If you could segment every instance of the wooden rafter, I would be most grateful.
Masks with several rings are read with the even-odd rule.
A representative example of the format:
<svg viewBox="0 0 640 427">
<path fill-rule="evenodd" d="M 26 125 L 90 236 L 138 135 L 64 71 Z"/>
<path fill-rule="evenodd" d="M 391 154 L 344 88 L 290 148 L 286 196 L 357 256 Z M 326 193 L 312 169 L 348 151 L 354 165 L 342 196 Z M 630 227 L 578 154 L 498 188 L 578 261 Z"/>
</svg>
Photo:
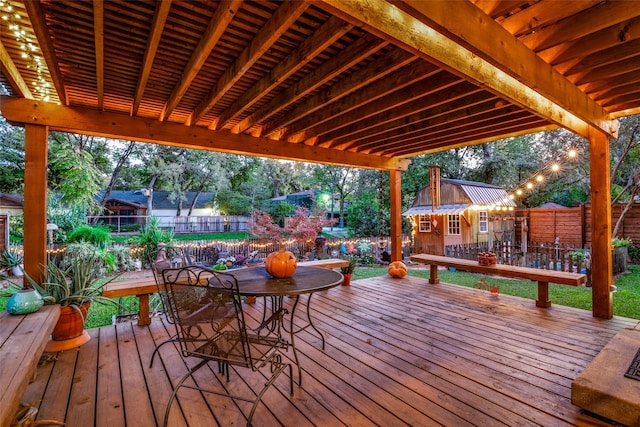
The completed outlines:
<svg viewBox="0 0 640 427">
<path fill-rule="evenodd" d="M 502 27 L 515 36 L 519 36 L 556 22 L 568 14 L 573 14 L 578 13 L 599 3 L 602 0 L 588 0 L 586 1 L 539 2 L 530 6 L 518 13 L 507 17 L 501 22 Z"/>
<path fill-rule="evenodd" d="M 400 119 L 388 122 L 369 130 L 366 137 L 362 138 L 352 137 L 353 142 L 340 147 L 346 149 L 352 148 L 357 151 L 369 152 L 369 150 L 376 148 L 387 148 L 396 144 L 404 143 L 405 137 L 409 138 L 416 134 L 422 133 L 439 126 L 452 126 L 460 120 L 473 118 L 488 111 L 494 111 L 496 104 L 496 96 L 488 92 L 483 91 L 471 96 L 438 105 L 436 107 L 414 113 Z M 478 100 L 476 105 L 468 101 L 472 96 Z"/>
<path fill-rule="evenodd" d="M 158 48 L 165 23 L 171 7 L 172 0 L 161 0 L 157 2 L 150 33 L 147 43 L 141 69 L 136 87 L 136 91 L 132 108 L 131 115 L 136 116 L 141 103 L 151 70 Z"/>
<path fill-rule="evenodd" d="M 289 28 L 308 7 L 308 0 L 291 2 L 287 2 L 282 4 L 267 23 L 257 32 L 253 40 L 241 53 L 231 67 L 226 70 L 204 100 L 197 106 L 189 120 L 189 124 L 195 124 L 210 110 L 255 63 Z"/>
<path fill-rule="evenodd" d="M 345 114 L 340 115 L 322 124 L 311 129 L 319 137 L 316 143 L 321 144 L 337 138 L 347 137 L 363 130 L 372 128 L 388 122 L 404 117 L 410 113 L 414 102 L 418 103 L 422 102 L 431 104 L 430 96 L 438 92 L 445 91 L 461 82 L 460 78 L 452 74 L 439 72 L 434 72 L 440 70 L 434 69 L 431 75 L 427 74 L 425 80 L 420 80 L 402 88 L 402 90 L 395 91 L 368 103 L 364 103 L 356 109 Z"/>
<path fill-rule="evenodd" d="M 411 161 L 401 159 L 392 159 L 300 145 L 295 150 L 291 150 L 291 144 L 267 139 L 235 134 L 225 131 L 215 131 L 199 126 L 186 127 L 182 124 L 120 114 L 81 108 L 64 107 L 50 103 L 0 96 L 0 109 L 8 121 L 18 124 L 30 124 L 47 125 L 52 130 L 103 136 L 119 139 L 162 144 L 190 148 L 210 150 L 236 154 L 349 166 L 373 169 L 394 170 L 406 170 Z"/>
<path fill-rule="evenodd" d="M 374 61 L 369 67 L 361 68 L 325 90 L 305 100 L 282 116 L 269 122 L 264 126 L 263 135 L 268 136 L 277 131 L 281 132 L 279 139 L 287 135 L 287 139 L 296 142 L 296 138 L 290 135 L 295 132 L 294 128 L 287 128 L 284 133 L 281 129 L 300 119 L 321 109 L 329 104 L 334 103 L 375 81 L 386 76 L 416 60 L 414 56 L 404 51 L 397 49 L 393 49 Z"/>
<path fill-rule="evenodd" d="M 58 97 L 62 104 L 69 105 L 69 101 L 66 89 L 51 40 L 47 29 L 45 16 L 42 10 L 40 2 L 34 1 L 29 1 L 24 3 L 25 9 L 28 15 L 34 33 L 46 64 L 53 84 L 57 93 Z"/>
<path fill-rule="evenodd" d="M 21 75 L 3 44 L 0 40 L 0 63 L 3 73 L 9 81 L 9 83 L 19 96 L 29 99 L 33 99 L 33 96 L 28 86 Z"/>
<path fill-rule="evenodd" d="M 402 92 L 398 105 L 410 101 L 411 88 L 418 86 L 430 86 L 422 83 L 441 70 L 437 67 L 425 61 L 417 61 L 407 58 L 406 62 L 413 62 L 397 73 L 389 74 L 383 78 L 379 75 L 373 75 L 370 71 L 366 77 L 367 85 L 345 97 L 339 102 L 327 103 L 327 106 L 289 126 L 285 136 L 290 140 L 304 140 L 324 134 L 324 129 L 342 118 L 348 117 L 350 111 L 357 110 L 356 115 L 364 108 L 369 109 L 373 106 L 379 105 L 378 101 L 388 104 L 394 93 Z M 349 80 L 355 82 L 358 76 Z M 367 118 L 363 115 L 360 119 Z"/>
<path fill-rule="evenodd" d="M 232 132 L 241 133 L 289 106 L 359 62 L 373 53 L 385 47 L 388 43 L 371 36 L 365 36 L 352 44 L 339 54 L 327 61 L 300 81 L 290 87 L 278 96 L 260 108 L 233 128 Z"/>
<path fill-rule="evenodd" d="M 178 82 L 171 93 L 159 120 L 164 120 L 168 119 L 205 63 L 211 52 L 236 14 L 237 10 L 240 6 L 242 0 L 226 0 L 219 3 L 215 12 L 206 30 L 186 65 Z"/>
<path fill-rule="evenodd" d="M 102 110 L 104 107 L 104 4 L 103 0 L 93 0 L 94 32 L 94 38 L 95 48 L 96 86 L 98 109 Z"/>
<path fill-rule="evenodd" d="M 266 75 L 249 90 L 242 95 L 233 105 L 220 115 L 210 128 L 215 129 L 221 129 L 231 120 L 258 101 L 274 88 L 312 60 L 319 54 L 354 27 L 335 17 L 331 17 L 310 37 L 305 40 L 300 46 L 274 68 L 270 73 Z"/>
</svg>

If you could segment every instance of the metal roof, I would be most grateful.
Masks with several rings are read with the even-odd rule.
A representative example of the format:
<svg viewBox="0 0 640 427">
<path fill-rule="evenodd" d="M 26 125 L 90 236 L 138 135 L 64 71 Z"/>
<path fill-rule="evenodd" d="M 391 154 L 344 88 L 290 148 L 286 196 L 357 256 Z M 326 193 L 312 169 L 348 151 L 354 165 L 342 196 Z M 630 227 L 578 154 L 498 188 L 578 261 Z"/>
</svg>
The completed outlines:
<svg viewBox="0 0 640 427">
<path fill-rule="evenodd" d="M 403 213 L 404 216 L 421 215 L 455 215 L 463 213 L 470 205 L 463 204 L 455 205 L 444 205 L 434 208 L 433 210 L 431 206 L 423 206 L 413 207 Z"/>
</svg>

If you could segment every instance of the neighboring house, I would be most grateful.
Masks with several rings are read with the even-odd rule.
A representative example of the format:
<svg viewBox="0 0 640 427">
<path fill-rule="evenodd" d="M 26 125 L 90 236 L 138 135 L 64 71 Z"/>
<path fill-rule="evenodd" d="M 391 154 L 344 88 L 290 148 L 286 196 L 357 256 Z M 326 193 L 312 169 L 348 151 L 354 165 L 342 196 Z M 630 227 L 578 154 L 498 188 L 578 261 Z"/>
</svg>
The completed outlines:
<svg viewBox="0 0 640 427">
<path fill-rule="evenodd" d="M 513 238 L 515 202 L 511 200 L 505 190 L 497 186 L 476 182 L 441 178 L 440 183 L 440 206 L 432 206 L 430 187 L 426 185 L 419 189 L 412 207 L 402 214 L 412 222 L 414 239 L 414 252 L 444 255 L 444 247 L 450 245 L 491 242 L 495 239 L 509 240 Z"/>
<path fill-rule="evenodd" d="M 285 202 L 297 206 L 302 206 L 310 209 L 315 203 L 324 203 L 322 197 L 324 193 L 318 190 L 308 190 L 273 198 L 266 200 L 264 204 L 266 208 L 269 207 L 275 206 L 280 203 Z"/>
<path fill-rule="evenodd" d="M 0 192 L 0 252 L 6 249 L 9 243 L 9 216 L 21 214 L 23 211 L 23 197 L 18 195 L 13 195 Z"/>
<path fill-rule="evenodd" d="M 164 191 L 155 191 L 151 193 L 145 189 L 124 191 L 120 190 L 112 191 L 109 198 L 105 203 L 105 207 L 111 220 L 107 219 L 106 222 L 115 224 L 118 216 L 121 224 L 142 224 L 148 216 L 159 217 L 161 225 L 173 225 L 176 217 L 179 203 L 177 199 L 172 201 L 169 197 L 170 192 Z M 214 214 L 214 202 L 215 192 L 201 192 L 198 197 L 191 213 L 191 217 L 199 217 L 210 216 Z M 186 200 L 182 201 L 181 217 L 187 217 L 196 192 L 186 192 Z M 152 210 L 148 209 L 150 196 L 152 196 Z M 104 191 L 97 196 L 100 201 L 103 197 Z"/>
</svg>

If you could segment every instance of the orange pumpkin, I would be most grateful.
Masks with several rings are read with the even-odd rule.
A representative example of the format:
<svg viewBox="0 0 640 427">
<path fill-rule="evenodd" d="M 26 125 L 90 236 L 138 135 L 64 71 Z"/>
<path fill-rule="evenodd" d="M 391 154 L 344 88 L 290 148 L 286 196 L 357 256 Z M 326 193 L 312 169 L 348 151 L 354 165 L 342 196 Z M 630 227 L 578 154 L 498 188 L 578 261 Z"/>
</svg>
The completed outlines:
<svg viewBox="0 0 640 427">
<path fill-rule="evenodd" d="M 274 278 L 284 278 L 291 277 L 295 272 L 297 264 L 296 258 L 292 252 L 286 251 L 283 246 L 280 251 L 269 254 L 266 259 L 265 264 L 266 271 Z"/>
<path fill-rule="evenodd" d="M 402 278 L 406 276 L 407 274 L 407 267 L 403 262 L 399 261 L 395 261 L 391 263 L 390 263 L 388 268 L 388 272 L 391 277 L 394 278 Z"/>
</svg>

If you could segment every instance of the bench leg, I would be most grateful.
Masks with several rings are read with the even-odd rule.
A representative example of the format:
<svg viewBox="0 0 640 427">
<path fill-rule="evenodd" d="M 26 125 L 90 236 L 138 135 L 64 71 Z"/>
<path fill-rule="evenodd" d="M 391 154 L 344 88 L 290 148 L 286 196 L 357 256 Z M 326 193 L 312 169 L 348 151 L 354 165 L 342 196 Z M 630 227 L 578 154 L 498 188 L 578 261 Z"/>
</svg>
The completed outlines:
<svg viewBox="0 0 640 427">
<path fill-rule="evenodd" d="M 546 308 L 551 306 L 551 302 L 549 298 L 548 289 L 548 282 L 538 281 L 538 299 L 536 302 L 536 306 Z"/>
<path fill-rule="evenodd" d="M 430 274 L 429 283 L 434 284 L 438 284 L 439 282 L 437 270 L 439 266 L 431 264 L 433 265 L 430 265 Z"/>
<path fill-rule="evenodd" d="M 144 294 L 142 295 L 138 295 L 139 301 L 139 313 L 138 326 L 145 326 L 150 324 L 151 320 L 149 310 L 149 294 Z"/>
</svg>

